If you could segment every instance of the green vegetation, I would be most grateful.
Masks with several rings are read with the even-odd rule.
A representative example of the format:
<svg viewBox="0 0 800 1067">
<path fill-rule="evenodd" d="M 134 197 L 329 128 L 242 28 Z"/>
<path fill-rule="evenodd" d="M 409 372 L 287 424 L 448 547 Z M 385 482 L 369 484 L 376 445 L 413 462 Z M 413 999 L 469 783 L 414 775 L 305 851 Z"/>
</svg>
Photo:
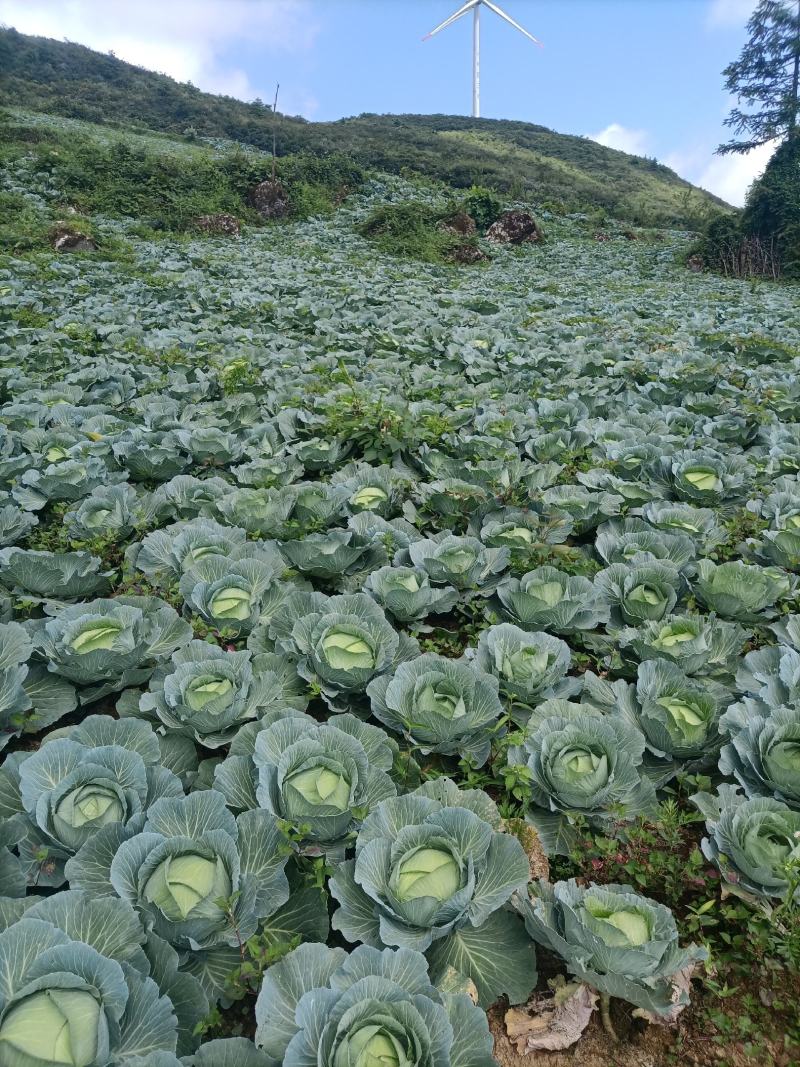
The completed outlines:
<svg viewBox="0 0 800 1067">
<path fill-rule="evenodd" d="M 709 224 L 694 251 L 711 268 L 736 277 L 800 278 L 800 134 L 796 133 L 787 138 L 776 150 L 761 177 L 755 181 L 749 191 L 743 213 L 737 216 L 720 215 Z"/>
<path fill-rule="evenodd" d="M 481 120 L 455 116 L 367 115 L 323 124 L 277 115 L 278 153 L 346 154 L 362 167 L 395 174 L 419 174 L 462 190 L 478 184 L 519 198 L 559 201 L 570 211 L 601 207 L 613 215 L 641 225 L 699 228 L 710 215 L 726 208 L 722 201 L 697 189 L 654 160 L 625 154 L 581 137 L 562 135 L 541 126 L 515 121 Z M 273 122 L 272 110 L 259 101 L 248 104 L 228 97 L 215 96 L 75 44 L 27 36 L 0 30 L 0 68 L 4 73 L 0 104 L 131 129 L 162 131 L 176 137 L 224 139 L 271 151 Z"/>
<path fill-rule="evenodd" d="M 725 88 L 738 99 L 725 123 L 734 130 L 737 137 L 717 149 L 720 154 L 745 153 L 761 145 L 780 142 L 761 177 L 750 187 L 743 215 L 711 218 L 693 254 L 699 263 L 727 275 L 742 278 L 800 278 L 800 50 L 800 0 L 759 0 L 747 25 L 749 36 L 739 57 L 724 70 Z"/>
<path fill-rule="evenodd" d="M 66 1063 L 59 1036 L 68 1033 L 80 1067 L 302 1067 L 305 1062 L 509 1067 L 507 1005 L 577 996 L 587 1027 L 574 1054 L 590 1067 L 791 1067 L 800 1062 L 800 497 L 798 288 L 686 271 L 690 233 L 634 227 L 632 220 L 700 217 L 712 202 L 654 165 L 524 124 L 366 117 L 321 127 L 281 117 L 277 175 L 293 206 L 281 225 L 261 225 L 248 200 L 253 183 L 271 174 L 268 109 L 208 96 L 81 48 L 3 34 L 22 54 L 10 65 L 25 106 L 38 108 L 54 85 L 86 85 L 85 98 L 120 126 L 8 108 L 0 140 L 0 821 L 0 960 L 11 961 L 0 1004 L 0 1063 Z M 723 249 L 745 226 L 794 241 L 793 142 L 787 141 L 739 220 L 722 211 L 706 237 Z M 509 206 L 543 217 L 549 239 L 538 247 L 497 245 L 478 271 L 451 265 L 455 245 L 470 247 Z M 236 242 L 197 239 L 194 216 L 226 210 L 249 222 Z M 92 238 L 97 249 L 56 256 L 48 246 L 57 223 Z M 249 116 L 250 144 L 209 133 L 208 125 Z M 132 130 L 124 120 L 133 99 L 155 128 Z M 320 156 L 313 149 L 322 129 L 338 131 Z M 604 201 L 602 160 L 615 161 Z M 565 1060 L 536 1051 L 543 1067 Z"/>
<path fill-rule="evenodd" d="M 725 122 L 738 137 L 719 147 L 719 153 L 744 153 L 778 138 L 790 137 L 796 132 L 800 118 L 800 3 L 796 0 L 759 0 L 747 24 L 748 38 L 738 58 L 723 70 L 726 91 L 736 98 L 738 106 L 734 107 Z"/>
<path fill-rule="evenodd" d="M 389 254 L 403 256 L 433 263 L 464 262 L 471 251 L 479 258 L 477 235 L 481 234 L 503 213 L 502 199 L 490 190 L 472 187 L 463 198 L 452 198 L 445 202 L 435 203 L 418 200 L 407 200 L 397 203 L 385 203 L 375 206 L 365 220 L 358 228 L 359 233 L 373 241 L 381 250 Z"/>
<path fill-rule="evenodd" d="M 363 235 L 373 240 L 382 251 L 395 255 L 401 255 L 431 262 L 444 262 L 456 244 L 456 237 L 441 230 L 442 211 L 420 201 L 409 201 L 399 204 L 383 204 L 375 207 L 359 229 Z"/>
<path fill-rule="evenodd" d="M 764 174 L 754 185 L 750 191 L 742 218 L 742 230 L 746 235 L 756 237 L 764 241 L 774 241 L 782 273 L 790 277 L 800 277 L 800 134 L 796 133 L 779 146 L 768 164 Z"/>
<path fill-rule="evenodd" d="M 63 215 L 127 217 L 151 231 L 187 232 L 198 216 L 226 213 L 253 224 L 263 222 L 250 201 L 250 190 L 270 176 L 271 160 L 264 154 L 229 145 L 217 149 L 156 136 L 100 135 L 94 126 L 43 121 L 39 116 L 0 112 L 0 172 L 18 186 L 24 181 L 28 189 L 41 189 L 52 210 L 43 213 L 32 206 L 20 191 L 2 191 L 0 205 L 6 206 L 0 226 L 0 247 L 42 246 L 54 219 Z M 363 170 L 347 158 L 337 154 L 319 158 L 304 153 L 280 157 L 276 175 L 288 198 L 290 217 L 300 218 L 326 213 L 364 182 Z M 91 231 L 91 223 L 70 217 L 70 224 L 84 232 Z"/>
</svg>

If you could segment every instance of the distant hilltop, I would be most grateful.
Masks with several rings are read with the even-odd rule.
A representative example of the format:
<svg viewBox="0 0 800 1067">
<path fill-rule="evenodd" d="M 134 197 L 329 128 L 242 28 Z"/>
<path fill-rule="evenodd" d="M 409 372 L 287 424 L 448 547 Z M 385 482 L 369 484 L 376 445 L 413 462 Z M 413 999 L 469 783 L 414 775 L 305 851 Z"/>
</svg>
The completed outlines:
<svg viewBox="0 0 800 1067">
<path fill-rule="evenodd" d="M 579 136 L 563 134 L 525 122 L 440 115 L 362 115 L 333 122 L 314 122 L 278 114 L 278 154 L 305 152 L 314 154 L 347 153 L 360 165 L 389 173 L 416 172 L 459 189 L 478 184 L 542 203 L 551 201 L 568 210 L 602 209 L 620 218 L 660 225 L 694 228 L 711 210 L 728 207 L 721 199 L 700 190 L 654 159 L 630 155 Z M 77 44 L 21 34 L 12 29 L 0 29 L 0 105 L 13 106 L 140 132 L 144 129 L 176 135 L 223 138 L 269 150 L 272 143 L 272 112 L 262 101 L 246 103 L 227 96 L 214 95 Z"/>
</svg>

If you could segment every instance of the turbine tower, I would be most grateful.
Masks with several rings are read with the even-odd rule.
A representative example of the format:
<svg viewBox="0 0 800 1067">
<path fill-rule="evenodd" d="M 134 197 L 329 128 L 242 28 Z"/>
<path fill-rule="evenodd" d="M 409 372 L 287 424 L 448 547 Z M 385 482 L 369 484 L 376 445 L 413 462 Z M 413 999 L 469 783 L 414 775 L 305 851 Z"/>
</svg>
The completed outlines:
<svg viewBox="0 0 800 1067">
<path fill-rule="evenodd" d="M 468 0 L 460 8 L 424 37 L 423 41 L 432 37 L 440 31 L 446 28 L 471 11 L 473 15 L 473 108 L 472 113 L 475 118 L 480 117 L 480 12 L 481 6 L 485 6 L 537 45 L 542 47 L 542 43 L 520 25 L 494 3 L 490 0 Z"/>
</svg>

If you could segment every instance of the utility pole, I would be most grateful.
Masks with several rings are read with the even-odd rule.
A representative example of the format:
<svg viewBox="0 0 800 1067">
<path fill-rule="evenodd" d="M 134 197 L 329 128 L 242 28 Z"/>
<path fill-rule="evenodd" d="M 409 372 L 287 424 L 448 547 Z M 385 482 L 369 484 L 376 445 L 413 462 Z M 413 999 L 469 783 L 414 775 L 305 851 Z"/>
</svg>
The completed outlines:
<svg viewBox="0 0 800 1067">
<path fill-rule="evenodd" d="M 276 134 L 277 112 L 277 106 L 279 86 L 277 82 L 273 106 L 272 135 L 272 168 L 271 179 L 273 183 L 276 181 Z"/>
</svg>

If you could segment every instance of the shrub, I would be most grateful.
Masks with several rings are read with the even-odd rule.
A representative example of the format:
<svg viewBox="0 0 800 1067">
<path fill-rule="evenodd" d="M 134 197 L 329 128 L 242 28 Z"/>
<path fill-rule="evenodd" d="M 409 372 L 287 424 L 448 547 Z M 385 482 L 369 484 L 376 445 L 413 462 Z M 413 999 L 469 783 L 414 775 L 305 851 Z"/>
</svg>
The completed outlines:
<svg viewBox="0 0 800 1067">
<path fill-rule="evenodd" d="M 795 134 L 779 146 L 769 163 L 762 177 L 755 182 L 748 193 L 742 224 L 743 231 L 749 237 L 754 237 L 764 242 L 774 241 L 782 273 L 792 277 L 800 277 L 800 134 Z"/>
<path fill-rule="evenodd" d="M 474 184 L 468 191 L 462 202 L 462 209 L 473 218 L 479 230 L 483 231 L 499 218 L 504 209 L 503 203 L 500 197 L 491 190 Z"/>
<path fill-rule="evenodd" d="M 461 238 L 438 228 L 444 213 L 420 201 L 406 201 L 399 204 L 382 204 L 375 208 L 359 228 L 361 234 L 375 242 L 382 251 L 392 254 L 432 262 L 443 262 Z"/>
</svg>

